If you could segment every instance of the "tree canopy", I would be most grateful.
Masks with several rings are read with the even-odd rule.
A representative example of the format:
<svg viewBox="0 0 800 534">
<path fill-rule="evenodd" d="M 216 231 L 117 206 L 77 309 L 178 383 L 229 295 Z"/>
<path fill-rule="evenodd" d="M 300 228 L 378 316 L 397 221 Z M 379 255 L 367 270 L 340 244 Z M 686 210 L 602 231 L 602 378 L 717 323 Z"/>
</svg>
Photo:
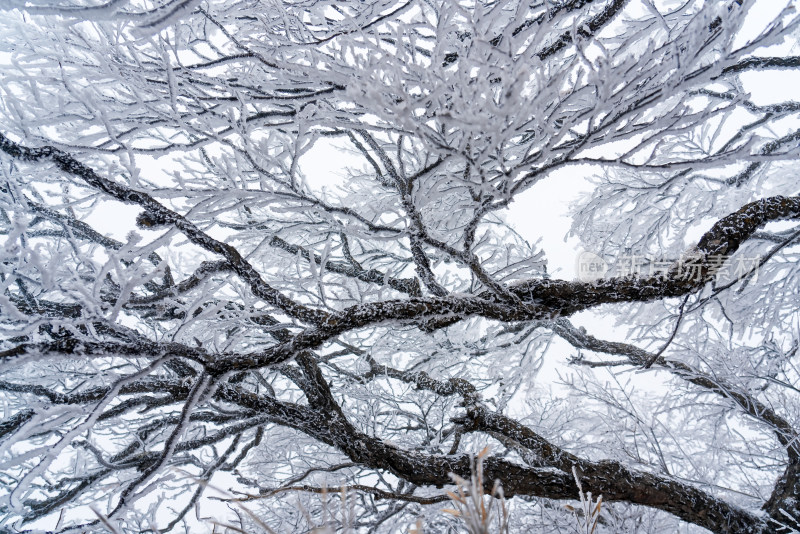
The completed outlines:
<svg viewBox="0 0 800 534">
<path fill-rule="evenodd" d="M 185 530 L 305 532 L 317 525 L 370 532 L 457 532 L 460 519 L 442 513 L 455 476 L 469 478 L 480 450 L 484 490 L 502 486 L 512 532 L 566 533 L 576 522 L 566 505 L 589 491 L 604 501 L 596 532 L 790 533 L 800 531 L 800 314 L 800 181 L 793 166 L 800 152 L 800 103 L 779 91 L 800 81 L 797 2 L 743 0 L 48 0 L 0 1 L 0 400 L 0 528 L 13 532 L 171 532 Z M 548 267 L 548 252 L 536 239 L 554 231 L 548 226 L 521 231 L 508 217 L 538 185 L 563 180 L 562 198 L 569 198 L 574 176 L 585 190 L 569 207 L 571 230 L 598 271 L 569 281 Z M 342 487 L 343 505 L 329 502 Z"/>
</svg>

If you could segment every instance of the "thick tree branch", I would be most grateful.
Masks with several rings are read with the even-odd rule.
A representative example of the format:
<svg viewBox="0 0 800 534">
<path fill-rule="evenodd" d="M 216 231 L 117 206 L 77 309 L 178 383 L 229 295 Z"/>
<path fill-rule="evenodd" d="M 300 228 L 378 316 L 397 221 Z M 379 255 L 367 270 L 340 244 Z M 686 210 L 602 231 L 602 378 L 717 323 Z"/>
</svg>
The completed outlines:
<svg viewBox="0 0 800 534">
<path fill-rule="evenodd" d="M 105 193 L 119 201 L 138 205 L 145 209 L 150 218 L 160 224 L 174 225 L 178 229 L 193 243 L 210 252 L 222 255 L 241 278 L 248 284 L 255 295 L 293 317 L 308 323 L 318 323 L 328 317 L 324 311 L 312 309 L 297 303 L 282 294 L 267 284 L 244 257 L 233 247 L 212 238 L 184 217 L 165 207 L 148 194 L 119 184 L 100 176 L 93 170 L 66 153 L 56 148 L 48 146 L 34 149 L 23 146 L 8 139 L 4 134 L 0 133 L 0 150 L 16 159 L 33 162 L 50 161 L 63 171 L 80 179 L 88 185 Z"/>
<path fill-rule="evenodd" d="M 410 321 L 435 320 L 440 327 L 473 315 L 505 321 L 544 319 L 565 316 L 606 303 L 637 302 L 680 296 L 696 291 L 712 278 L 719 266 L 711 261 L 714 255 L 732 255 L 746 239 L 767 222 L 800 217 L 800 197 L 772 197 L 751 203 L 718 221 L 701 239 L 689 258 L 675 263 L 664 277 L 638 278 L 614 278 L 591 283 L 554 280 L 532 280 L 515 284 L 508 290 L 522 302 L 514 306 L 490 296 L 453 296 L 372 303 L 357 305 L 332 315 L 314 310 L 302 315 L 310 309 L 295 303 L 266 284 L 236 250 L 209 237 L 179 215 L 163 207 L 149 196 L 102 178 L 90 169 L 59 150 L 51 148 L 29 149 L 12 142 L 0 133 L 0 148 L 13 157 L 27 160 L 52 159 L 63 169 L 119 200 L 139 204 L 165 223 L 174 224 L 191 238 L 210 250 L 223 254 L 258 296 L 299 318 L 303 316 L 319 325 L 297 335 L 291 342 L 278 345 L 262 353 L 237 357 L 218 363 L 216 372 L 254 368 L 281 363 L 294 356 L 298 350 L 317 348 L 325 341 L 347 331 L 391 320 Z"/>
</svg>

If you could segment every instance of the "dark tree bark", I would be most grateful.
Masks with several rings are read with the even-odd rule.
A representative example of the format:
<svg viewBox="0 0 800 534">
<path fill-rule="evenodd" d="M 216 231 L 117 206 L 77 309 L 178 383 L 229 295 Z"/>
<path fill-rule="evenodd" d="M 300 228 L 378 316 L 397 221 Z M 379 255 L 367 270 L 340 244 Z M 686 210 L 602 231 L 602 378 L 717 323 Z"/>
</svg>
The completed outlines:
<svg viewBox="0 0 800 534">
<path fill-rule="evenodd" d="M 423 516 L 437 529 L 446 487 L 477 474 L 473 451 L 479 449 L 483 491 L 513 502 L 512 531 L 533 532 L 588 521 L 561 509 L 562 502 L 602 495 L 601 531 L 667 530 L 684 523 L 715 533 L 788 533 L 800 529 L 798 310 L 800 193 L 792 164 L 800 156 L 797 102 L 750 94 L 750 77 L 798 71 L 800 59 L 773 51 L 796 49 L 799 18 L 791 8 L 776 14 L 765 28 L 752 27 L 755 0 L 643 6 L 622 0 L 574 0 L 527 5 L 519 2 L 275 3 L 218 1 L 166 2 L 150 10 L 131 3 L 5 6 L 1 30 L 9 36 L 0 63 L 0 360 L 0 528 L 15 532 L 203 528 L 194 520 L 220 479 L 229 485 L 228 505 L 266 502 L 234 528 L 311 529 L 328 518 L 327 487 L 348 488 L 356 527 L 389 533 Z M 589 191 L 571 210 L 572 231 L 608 273 L 570 280 L 548 271 L 544 252 L 529 241 L 553 231 L 547 223 L 529 232 L 509 221 L 521 210 L 535 211 L 537 186 L 558 180 Z M 586 318 L 616 318 L 619 328 L 603 334 L 603 323 Z M 290 492 L 306 494 L 298 512 L 284 496 Z"/>
</svg>

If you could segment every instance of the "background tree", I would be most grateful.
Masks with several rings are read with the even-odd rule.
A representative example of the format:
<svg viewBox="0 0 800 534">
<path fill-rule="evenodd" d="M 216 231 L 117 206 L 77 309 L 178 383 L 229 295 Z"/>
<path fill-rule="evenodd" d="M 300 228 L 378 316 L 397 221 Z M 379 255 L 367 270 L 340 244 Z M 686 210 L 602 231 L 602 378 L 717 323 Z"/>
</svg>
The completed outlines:
<svg viewBox="0 0 800 534">
<path fill-rule="evenodd" d="M 798 13 L 794 2 L 670 0 L 456 1 L 443 0 L 299 1 L 226 0 L 94 1 L 30 0 L 23 8 L 2 0 L 0 225 L 2 229 L 0 487 L 2 528 L 12 531 L 169 531 L 208 515 L 246 530 L 298 531 L 325 520 L 370 532 L 404 531 L 417 521 L 429 532 L 444 532 L 458 525 L 438 511 L 452 473 L 469 479 L 472 452 L 493 447 L 482 460 L 487 494 L 499 479 L 510 506 L 512 531 L 565 533 L 575 521 L 561 504 L 577 498 L 573 467 L 584 489 L 605 498 L 600 529 L 609 532 L 790 532 L 800 528 L 798 245 L 798 101 L 755 98 L 750 89 L 775 68 L 797 81 Z M 515 198 L 539 182 L 562 179 L 566 172 L 591 179 L 591 192 L 573 206 L 573 233 L 614 268 L 603 280 L 569 282 L 547 274 L 545 254 L 503 221 Z M 617 321 L 625 340 L 574 325 L 570 317 L 590 310 Z M 226 519 L 204 496 L 210 486 L 228 489 Z M 623 268 L 625 261 L 645 257 L 660 261 L 661 272 Z M 318 493 L 342 486 L 350 489 L 342 509 Z"/>
</svg>

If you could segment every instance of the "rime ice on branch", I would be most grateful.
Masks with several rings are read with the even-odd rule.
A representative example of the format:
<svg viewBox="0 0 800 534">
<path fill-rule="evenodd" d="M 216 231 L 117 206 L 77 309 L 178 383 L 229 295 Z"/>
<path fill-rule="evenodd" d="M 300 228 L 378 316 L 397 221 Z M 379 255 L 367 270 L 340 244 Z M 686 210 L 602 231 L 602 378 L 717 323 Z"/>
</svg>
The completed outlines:
<svg viewBox="0 0 800 534">
<path fill-rule="evenodd" d="M 111 528 L 124 532 L 212 529 L 216 520 L 244 530 L 302 531 L 328 520 L 386 533 L 417 522 L 443 532 L 458 520 L 439 513 L 454 475 L 470 479 L 471 453 L 492 446 L 481 459 L 487 493 L 498 480 L 510 507 L 511 531 L 542 533 L 572 528 L 574 517 L 558 502 L 577 499 L 577 487 L 604 497 L 598 532 L 788 533 L 800 530 L 799 390 L 800 191 L 793 164 L 800 152 L 799 103 L 764 89 L 790 83 L 800 69 L 795 2 L 718 1 L 566 0 L 556 2 L 328 1 L 291 2 L 162 0 L 150 3 L 42 1 L 20 8 L 1 2 L 0 107 L 0 400 L 0 530 L 70 532 Z M 527 240 L 550 231 L 546 226 L 521 235 L 505 221 L 536 184 L 582 177 L 589 192 L 571 206 L 572 232 L 585 248 L 609 264 L 635 258 L 664 266 L 657 274 L 641 270 L 588 282 L 564 280 L 547 270 L 546 251 Z M 599 313 L 621 325 L 613 335 L 592 326 L 580 312 Z M 333 514 L 325 488 L 347 488 L 347 510 Z M 225 501 L 231 513 L 203 521 L 213 497 Z"/>
</svg>

